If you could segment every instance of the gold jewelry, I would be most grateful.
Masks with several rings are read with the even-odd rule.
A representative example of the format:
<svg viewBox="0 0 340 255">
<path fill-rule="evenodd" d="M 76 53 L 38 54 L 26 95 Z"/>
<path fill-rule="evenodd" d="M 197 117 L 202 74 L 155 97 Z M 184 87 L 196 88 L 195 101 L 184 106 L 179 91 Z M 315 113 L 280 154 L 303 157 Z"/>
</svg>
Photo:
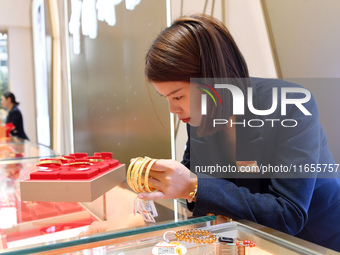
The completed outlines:
<svg viewBox="0 0 340 255">
<path fill-rule="evenodd" d="M 142 159 L 141 157 L 139 157 L 132 159 L 132 160 L 128 168 L 127 173 L 127 181 L 128 185 L 132 188 L 131 177 L 131 172 L 132 168 L 137 160 Z"/>
<path fill-rule="evenodd" d="M 153 164 L 158 160 L 154 159 L 152 160 L 151 160 L 147 167 L 145 174 L 144 181 L 144 190 L 147 192 L 152 192 L 156 190 L 157 189 L 152 188 L 149 188 L 148 181 L 149 173 Z"/>
<path fill-rule="evenodd" d="M 140 170 L 138 174 L 138 191 L 141 192 L 145 192 L 144 187 L 145 187 L 145 183 L 144 186 L 142 182 L 142 177 L 143 171 L 145 167 L 151 160 L 150 158 L 146 157 L 140 168 Z"/>
<path fill-rule="evenodd" d="M 195 229 L 190 229 L 188 230 L 182 230 L 178 231 L 175 233 L 175 237 L 181 241 L 198 243 L 203 244 L 212 243 L 216 241 L 217 239 L 216 235 L 211 232 L 207 230 Z"/>
<path fill-rule="evenodd" d="M 152 192 L 156 190 L 157 189 L 149 188 L 148 182 L 149 178 L 149 173 L 152 166 L 156 160 L 148 157 L 143 158 L 139 157 L 132 159 L 132 160 L 128 168 L 127 173 L 127 182 L 130 187 L 136 192 Z M 142 178 L 144 172 L 144 183 Z"/>
<path fill-rule="evenodd" d="M 91 163 L 89 162 L 72 162 L 68 164 L 69 166 L 76 165 L 91 165 Z"/>
<path fill-rule="evenodd" d="M 142 163 L 143 163 L 142 159 L 138 159 L 140 160 L 137 160 L 132 169 L 131 174 L 131 182 L 132 186 L 131 188 L 136 192 L 138 192 L 137 188 L 137 184 L 138 172 Z"/>
<path fill-rule="evenodd" d="M 39 166 L 45 166 L 52 165 L 56 165 L 60 166 L 62 164 L 61 160 L 53 159 L 54 160 L 50 159 L 52 160 L 41 160 L 38 165 Z"/>
<path fill-rule="evenodd" d="M 172 231 L 168 231 L 164 233 L 163 238 L 167 243 L 169 243 L 169 239 L 165 237 L 167 233 L 175 233 L 175 237 L 180 241 L 190 242 L 202 244 L 209 244 L 213 243 L 217 241 L 220 243 L 224 243 L 226 245 L 235 246 L 254 247 L 257 245 L 253 242 L 248 240 L 239 241 L 239 240 L 235 241 L 235 239 L 230 237 L 220 236 L 211 232 L 207 230 L 195 229 L 188 229 L 186 230 L 181 230 L 176 232 Z"/>
<path fill-rule="evenodd" d="M 188 201 L 189 203 L 197 201 L 196 200 L 196 196 L 198 187 L 198 183 L 196 182 L 195 188 L 194 191 L 193 191 L 189 193 L 190 199 L 188 199 Z"/>
<path fill-rule="evenodd" d="M 89 162 L 101 162 L 104 160 L 102 159 L 90 159 L 92 158 L 88 159 L 91 161 Z"/>
</svg>

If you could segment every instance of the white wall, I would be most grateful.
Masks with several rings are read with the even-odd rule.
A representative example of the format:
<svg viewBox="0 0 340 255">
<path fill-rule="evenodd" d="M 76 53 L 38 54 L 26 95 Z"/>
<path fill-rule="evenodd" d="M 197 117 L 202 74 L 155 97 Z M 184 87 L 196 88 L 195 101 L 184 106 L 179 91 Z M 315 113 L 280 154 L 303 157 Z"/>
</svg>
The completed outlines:
<svg viewBox="0 0 340 255">
<path fill-rule="evenodd" d="M 34 87 L 33 64 L 32 32 L 31 25 L 31 0 L 25 0 L 15 1 L 11 0 L 0 0 L 0 29 L 8 32 L 9 82 L 9 90 L 14 93 L 17 99 L 20 103 L 19 107 L 23 115 L 25 132 L 32 142 L 36 142 L 36 121 Z"/>
<path fill-rule="evenodd" d="M 340 78 L 340 11 L 340 1 L 338 0 L 274 0 L 266 0 L 270 20 L 280 63 L 282 69 L 283 77 L 296 78 Z"/>
<path fill-rule="evenodd" d="M 269 39 L 263 14 L 260 0 L 228 0 L 226 6 L 226 25 L 234 38 L 248 65 L 250 76 L 256 77 L 275 78 L 277 77 Z"/>
<path fill-rule="evenodd" d="M 286 78 L 299 78 L 295 81 L 308 89 L 314 94 L 319 110 L 319 118 L 328 138 L 330 148 L 337 163 L 340 163 L 340 145 L 339 140 L 340 120 L 339 115 L 340 103 L 339 99 L 340 91 L 340 20 L 339 16 L 340 4 L 340 0 L 311 0 L 307 1 L 303 0 L 266 0 L 268 11 L 283 77 Z"/>
</svg>

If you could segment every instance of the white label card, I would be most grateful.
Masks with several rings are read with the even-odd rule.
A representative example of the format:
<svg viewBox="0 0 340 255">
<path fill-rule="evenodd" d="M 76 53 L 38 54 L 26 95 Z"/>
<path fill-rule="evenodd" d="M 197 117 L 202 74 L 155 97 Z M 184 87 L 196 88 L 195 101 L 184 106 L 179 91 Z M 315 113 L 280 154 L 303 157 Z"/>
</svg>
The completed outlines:
<svg viewBox="0 0 340 255">
<path fill-rule="evenodd" d="M 156 209 L 152 200 L 147 200 L 147 201 L 139 199 L 140 198 L 136 197 L 134 202 L 135 206 L 134 210 L 136 214 L 138 212 L 143 217 L 144 221 L 149 222 L 155 222 L 155 221 L 154 217 L 158 216 L 157 210 Z"/>
<path fill-rule="evenodd" d="M 157 217 L 158 215 L 158 213 L 154 203 L 153 200 L 146 200 L 145 203 L 146 209 L 150 212 L 153 217 Z"/>
</svg>

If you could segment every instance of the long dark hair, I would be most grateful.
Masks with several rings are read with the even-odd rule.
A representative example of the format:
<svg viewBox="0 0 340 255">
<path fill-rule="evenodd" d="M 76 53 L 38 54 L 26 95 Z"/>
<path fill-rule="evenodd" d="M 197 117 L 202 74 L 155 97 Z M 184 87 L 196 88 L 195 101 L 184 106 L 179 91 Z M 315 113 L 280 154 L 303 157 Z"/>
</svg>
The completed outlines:
<svg viewBox="0 0 340 255">
<path fill-rule="evenodd" d="M 4 92 L 3 95 L 6 99 L 10 98 L 12 103 L 16 106 L 20 105 L 19 104 L 19 102 L 17 102 L 14 94 L 10 92 L 6 91 L 8 92 Z"/>
<path fill-rule="evenodd" d="M 210 16 L 202 14 L 191 15 L 193 16 L 182 17 L 178 19 L 168 28 L 161 32 L 150 48 L 146 56 L 145 69 L 145 73 L 146 79 L 150 82 L 157 82 L 180 81 L 190 82 L 190 78 L 213 78 L 217 82 L 222 79 L 225 81 L 229 79 L 249 78 L 248 67 L 239 49 L 230 33 L 223 23 L 216 19 Z M 232 114 L 232 97 L 230 91 L 223 89 L 217 92 L 224 103 L 225 107 L 215 107 L 213 103 L 208 103 L 209 113 L 202 118 L 202 122 L 198 131 L 200 134 L 212 133 L 211 125 L 207 124 L 214 118 L 229 118 Z M 240 81 L 237 86 L 246 94 L 248 84 Z"/>
</svg>

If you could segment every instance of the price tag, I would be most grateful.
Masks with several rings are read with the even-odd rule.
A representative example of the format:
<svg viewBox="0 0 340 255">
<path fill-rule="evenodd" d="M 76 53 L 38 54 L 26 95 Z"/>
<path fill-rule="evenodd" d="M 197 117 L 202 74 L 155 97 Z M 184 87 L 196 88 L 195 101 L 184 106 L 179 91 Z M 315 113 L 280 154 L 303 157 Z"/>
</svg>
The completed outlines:
<svg viewBox="0 0 340 255">
<path fill-rule="evenodd" d="M 146 209 L 150 212 L 153 217 L 157 217 L 158 215 L 158 213 L 154 203 L 153 200 L 146 200 L 145 203 Z"/>
<path fill-rule="evenodd" d="M 157 243 L 152 250 L 152 255 L 183 255 L 187 254 L 187 249 L 181 243 L 177 242 L 171 242 L 169 243 L 164 241 L 160 241 L 162 242 Z"/>
<path fill-rule="evenodd" d="M 156 211 L 152 211 L 152 214 L 147 208 L 144 200 L 142 200 L 137 197 L 135 199 L 134 205 L 135 203 L 135 207 L 134 209 L 135 213 L 138 212 L 143 218 L 145 222 L 155 222 L 155 220 L 153 214 L 155 214 L 156 212 L 157 216 L 158 216 L 155 206 L 154 209 Z M 152 204 L 148 205 L 152 210 Z M 153 201 L 152 202 L 153 204 Z"/>
</svg>

